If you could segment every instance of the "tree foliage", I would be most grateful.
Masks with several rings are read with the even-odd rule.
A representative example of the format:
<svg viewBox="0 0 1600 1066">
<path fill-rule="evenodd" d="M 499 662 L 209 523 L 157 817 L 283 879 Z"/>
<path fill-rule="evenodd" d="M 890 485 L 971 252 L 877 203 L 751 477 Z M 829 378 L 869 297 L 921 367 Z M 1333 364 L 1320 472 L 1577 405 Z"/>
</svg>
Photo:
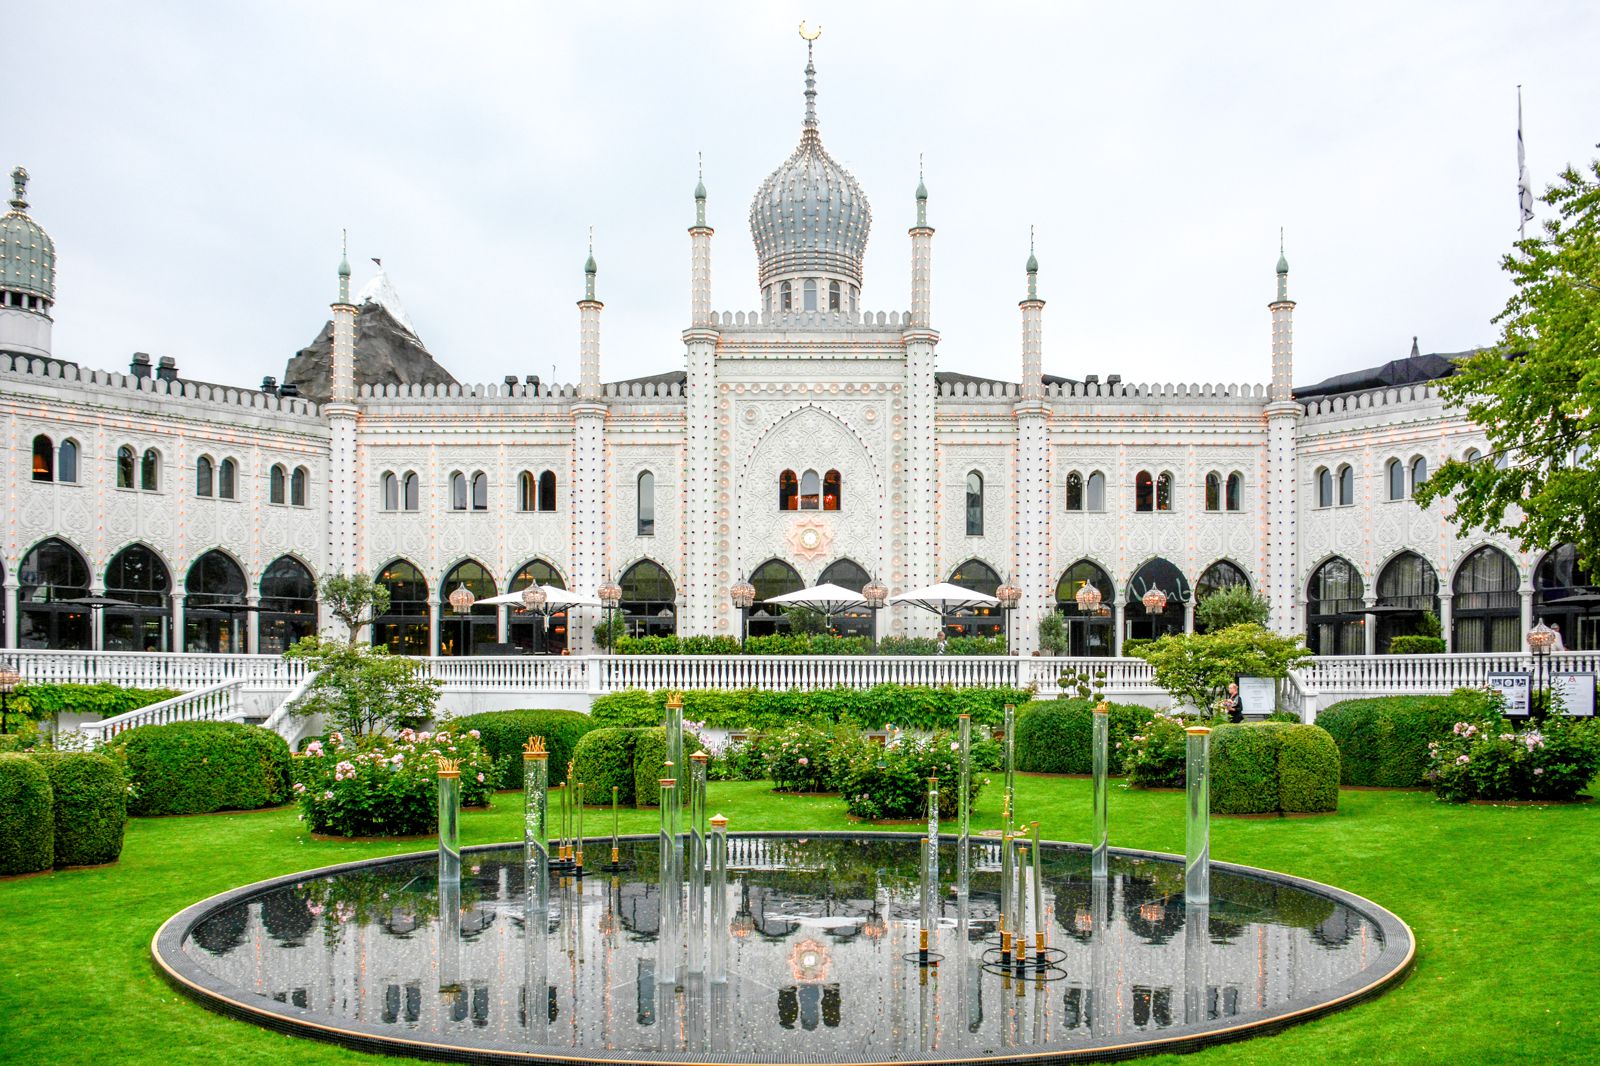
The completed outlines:
<svg viewBox="0 0 1600 1066">
<path fill-rule="evenodd" d="M 1195 621 L 1197 626 L 1208 632 L 1220 631 L 1235 625 L 1250 624 L 1265 626 L 1269 615 L 1269 606 L 1265 598 L 1244 585 L 1235 585 L 1216 591 L 1197 602 L 1195 606 Z"/>
<path fill-rule="evenodd" d="M 308 635 L 286 652 L 287 657 L 305 660 L 316 674 L 291 711 L 298 716 L 322 715 L 328 728 L 357 736 L 383 729 L 420 726 L 432 718 L 442 682 L 426 676 L 420 663 L 405 657 L 390 655 L 386 649 Z"/>
<path fill-rule="evenodd" d="M 388 611 L 390 604 L 390 593 L 387 587 L 363 574 L 350 575 L 330 574 L 321 581 L 320 592 L 322 602 L 332 614 L 344 623 L 351 640 L 358 639 L 360 630 Z"/>
<path fill-rule="evenodd" d="M 1153 664 L 1155 682 L 1181 703 L 1209 709 L 1235 679 L 1242 676 L 1283 678 L 1289 669 L 1312 656 L 1299 636 L 1279 636 L 1258 625 L 1244 624 L 1205 634 L 1169 634 L 1140 649 L 1138 655 Z"/>
<path fill-rule="evenodd" d="M 1460 363 L 1456 375 L 1441 382 L 1442 396 L 1463 410 L 1487 434 L 1492 453 L 1470 463 L 1452 460 L 1441 466 L 1415 494 L 1420 505 L 1451 498 L 1456 506 L 1450 520 L 1460 528 L 1503 533 L 1515 538 L 1524 550 L 1546 549 L 1570 540 L 1581 561 L 1592 570 L 1600 560 L 1600 510 L 1592 505 L 1600 495 L 1600 463 L 1593 447 L 1600 424 L 1600 159 L 1583 172 L 1569 166 L 1540 199 L 1554 210 L 1540 235 L 1520 241 L 1502 263 L 1517 289 L 1495 321 L 1503 328 L 1496 346 Z"/>
</svg>

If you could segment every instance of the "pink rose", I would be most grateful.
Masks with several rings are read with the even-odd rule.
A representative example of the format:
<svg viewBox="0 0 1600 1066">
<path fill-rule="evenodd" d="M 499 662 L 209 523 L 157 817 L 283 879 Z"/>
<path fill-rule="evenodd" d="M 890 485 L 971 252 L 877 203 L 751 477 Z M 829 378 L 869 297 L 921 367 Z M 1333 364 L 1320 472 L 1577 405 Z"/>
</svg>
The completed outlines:
<svg viewBox="0 0 1600 1066">
<path fill-rule="evenodd" d="M 481 771 L 476 775 L 476 779 L 479 783 L 483 783 L 485 780 L 485 776 Z"/>
</svg>

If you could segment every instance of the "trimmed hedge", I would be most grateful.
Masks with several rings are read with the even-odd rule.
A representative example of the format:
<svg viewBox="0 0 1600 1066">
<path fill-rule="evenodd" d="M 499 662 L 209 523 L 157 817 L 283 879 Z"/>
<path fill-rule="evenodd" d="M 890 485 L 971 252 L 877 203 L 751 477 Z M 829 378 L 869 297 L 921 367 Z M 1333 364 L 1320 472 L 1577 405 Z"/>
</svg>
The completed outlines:
<svg viewBox="0 0 1600 1066">
<path fill-rule="evenodd" d="M 1392 696 L 1339 702 L 1318 715 L 1316 723 L 1336 742 L 1341 761 L 1341 784 L 1363 786 L 1414 787 L 1426 784 L 1424 776 L 1429 766 L 1428 743 L 1446 738 L 1457 721 L 1482 722 L 1495 716 L 1493 696 L 1478 689 L 1461 689 L 1447 696 Z"/>
<path fill-rule="evenodd" d="M 121 768 L 112 760 L 101 754 L 86 752 L 45 752 L 32 755 L 48 773 L 54 797 L 54 866 L 59 867 L 97 865 L 116 861 L 122 851 L 126 821 L 126 784 Z"/>
<path fill-rule="evenodd" d="M 1392 637 L 1388 653 L 1393 655 L 1408 654 L 1441 654 L 1447 651 L 1446 641 L 1442 637 L 1422 635 L 1407 635 Z"/>
<path fill-rule="evenodd" d="M 1211 738 L 1211 810 L 1220 814 L 1318 813 L 1338 810 L 1339 752 L 1330 735 L 1318 726 L 1286 723 L 1232 723 L 1214 726 Z"/>
<path fill-rule="evenodd" d="M 626 727 L 600 727 L 589 730 L 577 742 L 574 757 L 574 774 L 585 784 L 586 798 L 596 804 L 609 803 L 613 786 L 618 789 L 618 802 L 632 806 L 635 802 L 635 783 L 634 762 L 636 745 L 641 729 Z"/>
<path fill-rule="evenodd" d="M 91 684 L 71 683 L 30 683 L 19 685 L 11 698 L 10 711 L 34 719 L 46 718 L 62 713 L 72 713 L 96 715 L 103 719 L 113 717 L 182 695 L 181 690 L 128 688 L 108 682 Z"/>
<path fill-rule="evenodd" d="M 1024 772 L 1074 774 L 1092 774 L 1093 707 L 1096 701 L 1078 698 L 1033 701 L 1019 708 L 1016 729 L 1016 767 Z M 1109 763 L 1112 773 L 1122 773 L 1124 748 L 1119 746 L 1150 722 L 1156 711 L 1137 704 L 1109 703 Z"/>
<path fill-rule="evenodd" d="M 633 758 L 635 807 L 659 807 L 660 781 L 665 775 L 666 749 L 666 729 L 662 727 L 637 729 Z M 686 727 L 684 731 L 684 754 L 686 764 L 690 755 L 704 748 L 703 741 Z M 679 782 L 680 793 L 688 773 L 687 768 L 675 768 L 674 778 Z M 609 804 L 609 786 L 604 800 Z"/>
<path fill-rule="evenodd" d="M 122 764 L 134 790 L 127 811 L 135 816 L 208 813 L 226 809 L 254 809 L 285 804 L 290 797 L 291 758 L 287 743 L 275 733 L 257 726 L 228 722 L 195 721 L 138 727 L 115 736 L 110 751 Z"/>
<path fill-rule="evenodd" d="M 959 715 L 968 712 L 976 725 L 1000 725 L 1004 703 L 1018 704 L 1019 715 L 1032 694 L 1024 689 L 909 686 L 885 684 L 863 690 L 843 687 L 807 691 L 797 690 L 774 691 L 755 689 L 685 691 L 684 719 L 714 728 L 738 730 L 767 730 L 801 719 L 828 723 L 837 722 L 875 729 L 890 723 L 911 730 L 954 729 Z M 598 724 L 617 726 L 656 726 L 664 723 L 667 690 L 629 690 L 596 698 L 590 715 Z"/>
<path fill-rule="evenodd" d="M 38 761 L 23 754 L 0 754 L 0 875 L 28 873 L 51 869 L 54 863 L 54 844 L 53 793 L 48 772 Z"/>
<path fill-rule="evenodd" d="M 480 744 L 495 760 L 496 789 L 521 789 L 523 785 L 523 747 L 530 736 L 543 736 L 549 754 L 549 784 L 553 787 L 565 782 L 569 763 L 582 736 L 599 725 L 590 716 L 577 711 L 530 709 L 480 713 L 452 720 L 443 727 L 459 734 L 475 728 L 480 732 Z"/>
</svg>

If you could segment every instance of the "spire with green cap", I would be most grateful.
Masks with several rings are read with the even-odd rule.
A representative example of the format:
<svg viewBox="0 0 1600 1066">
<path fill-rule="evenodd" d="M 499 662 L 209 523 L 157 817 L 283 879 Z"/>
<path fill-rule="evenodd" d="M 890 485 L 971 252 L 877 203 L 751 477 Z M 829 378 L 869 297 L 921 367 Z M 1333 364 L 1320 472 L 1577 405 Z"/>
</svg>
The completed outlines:
<svg viewBox="0 0 1600 1066">
<path fill-rule="evenodd" d="M 351 269 L 348 262 L 347 249 L 347 230 L 341 230 L 342 239 L 341 260 L 338 268 L 339 282 L 339 302 L 346 305 L 351 301 L 349 296 Z"/>
<path fill-rule="evenodd" d="M 1038 262 L 1034 253 L 1034 230 L 1030 225 L 1030 253 L 1025 267 L 1028 280 L 1028 300 L 1037 300 L 1037 284 Z"/>
<path fill-rule="evenodd" d="M 1277 278 L 1277 300 L 1282 301 L 1288 301 L 1287 282 L 1289 267 L 1284 250 L 1283 228 L 1280 228 L 1280 256 L 1276 266 Z"/>
<path fill-rule="evenodd" d="M 593 253 L 593 228 L 590 226 L 589 241 L 589 253 L 584 268 L 586 278 L 585 299 L 591 301 L 596 300 L 596 285 L 597 265 Z"/>
<path fill-rule="evenodd" d="M 694 194 L 696 205 L 696 227 L 703 227 L 707 226 L 706 217 L 706 206 L 707 192 L 703 182 L 703 154 L 697 153 L 699 162 L 697 183 Z"/>
<path fill-rule="evenodd" d="M 917 205 L 917 227 L 927 227 L 926 209 L 928 194 L 924 181 L 922 157 L 919 153 L 919 182 L 915 194 Z"/>
</svg>

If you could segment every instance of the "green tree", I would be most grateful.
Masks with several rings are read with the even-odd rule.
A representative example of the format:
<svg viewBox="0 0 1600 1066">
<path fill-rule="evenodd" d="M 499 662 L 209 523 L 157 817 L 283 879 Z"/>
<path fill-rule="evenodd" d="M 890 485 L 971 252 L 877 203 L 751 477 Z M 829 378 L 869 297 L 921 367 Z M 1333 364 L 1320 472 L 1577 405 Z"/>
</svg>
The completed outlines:
<svg viewBox="0 0 1600 1066">
<path fill-rule="evenodd" d="M 1250 624 L 1265 626 L 1269 615 L 1269 606 L 1265 598 L 1243 585 L 1235 585 L 1214 592 L 1197 602 L 1195 606 L 1195 622 L 1197 627 L 1207 632 L 1219 631 L 1235 625 Z"/>
<path fill-rule="evenodd" d="M 323 715 L 327 727 L 356 737 L 383 729 L 420 725 L 432 719 L 442 682 L 426 676 L 422 664 L 409 658 L 390 655 L 385 648 L 312 636 L 301 639 L 285 654 L 288 658 L 305 660 L 316 675 L 291 710 L 295 716 Z"/>
<path fill-rule="evenodd" d="M 323 603 L 333 615 L 344 622 L 351 641 L 358 639 L 360 632 L 377 617 L 387 612 L 390 605 L 390 594 L 388 588 L 363 574 L 350 575 L 332 574 L 323 578 L 320 587 L 320 595 Z"/>
<path fill-rule="evenodd" d="M 1517 288 L 1495 320 L 1503 329 L 1496 346 L 1459 363 L 1456 374 L 1440 383 L 1443 398 L 1464 411 L 1486 433 L 1492 452 L 1470 463 L 1454 459 L 1442 465 L 1415 494 L 1420 505 L 1447 498 L 1455 504 L 1450 520 L 1460 528 L 1503 533 L 1515 538 L 1524 550 L 1546 549 L 1566 541 L 1574 543 L 1579 559 L 1593 571 L 1600 558 L 1600 469 L 1594 447 L 1600 423 L 1600 159 L 1583 172 L 1569 166 L 1540 199 L 1554 210 L 1540 235 L 1520 241 L 1502 263 Z"/>
<path fill-rule="evenodd" d="M 1180 702 L 1208 710 L 1236 678 L 1242 676 L 1283 678 L 1290 669 L 1312 656 L 1298 635 L 1285 637 L 1254 624 L 1244 624 L 1205 634 L 1169 634 L 1139 649 L 1137 654 L 1153 665 L 1155 682 Z"/>
<path fill-rule="evenodd" d="M 1051 610 L 1039 619 L 1038 626 L 1038 642 L 1040 650 L 1046 655 L 1055 656 L 1066 655 L 1071 645 L 1063 617 L 1058 611 Z"/>
</svg>

